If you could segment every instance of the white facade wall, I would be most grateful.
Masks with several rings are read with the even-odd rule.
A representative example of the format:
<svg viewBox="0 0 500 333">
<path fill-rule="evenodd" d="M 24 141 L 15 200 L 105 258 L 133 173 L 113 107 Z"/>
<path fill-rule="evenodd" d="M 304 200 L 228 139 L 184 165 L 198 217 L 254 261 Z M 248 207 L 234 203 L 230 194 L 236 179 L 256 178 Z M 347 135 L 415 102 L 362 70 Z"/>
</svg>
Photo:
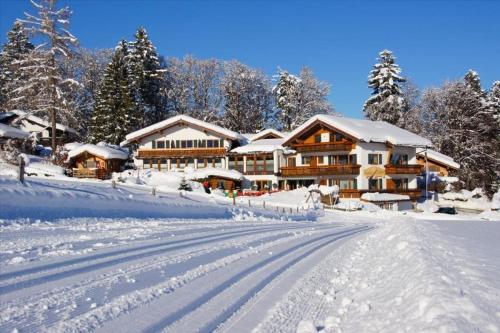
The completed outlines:
<svg viewBox="0 0 500 333">
<path fill-rule="evenodd" d="M 232 144 L 230 140 L 225 139 L 221 136 L 202 129 L 189 126 L 185 125 L 180 125 L 178 124 L 163 130 L 142 138 L 139 141 L 139 148 L 152 149 L 152 140 L 196 140 L 219 139 L 224 139 L 224 148 L 230 149 Z"/>
</svg>

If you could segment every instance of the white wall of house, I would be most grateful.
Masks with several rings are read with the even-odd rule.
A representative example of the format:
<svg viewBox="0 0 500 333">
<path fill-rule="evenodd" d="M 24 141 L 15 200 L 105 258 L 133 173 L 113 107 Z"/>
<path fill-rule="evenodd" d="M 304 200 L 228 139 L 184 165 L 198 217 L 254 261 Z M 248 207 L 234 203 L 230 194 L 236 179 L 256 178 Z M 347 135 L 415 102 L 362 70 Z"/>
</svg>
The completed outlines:
<svg viewBox="0 0 500 333">
<path fill-rule="evenodd" d="M 142 138 L 138 141 L 139 145 L 139 148 L 152 149 L 152 140 L 195 140 L 220 139 L 224 139 L 224 141 L 224 147 L 229 149 L 232 143 L 231 140 L 225 139 L 222 135 L 218 135 L 218 133 L 211 132 L 194 126 L 182 125 L 178 124 L 158 132 L 156 132 Z"/>
</svg>

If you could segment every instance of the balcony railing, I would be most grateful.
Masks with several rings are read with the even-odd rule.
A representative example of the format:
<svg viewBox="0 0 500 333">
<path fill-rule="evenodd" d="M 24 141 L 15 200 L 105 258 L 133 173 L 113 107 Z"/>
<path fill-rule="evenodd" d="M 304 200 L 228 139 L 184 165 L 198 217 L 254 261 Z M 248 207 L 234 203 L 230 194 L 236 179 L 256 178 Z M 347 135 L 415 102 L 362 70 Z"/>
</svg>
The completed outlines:
<svg viewBox="0 0 500 333">
<path fill-rule="evenodd" d="M 307 143 L 297 144 L 292 147 L 298 152 L 312 152 L 335 151 L 349 151 L 355 148 L 355 143 L 347 142 L 330 142 L 326 143 Z"/>
<path fill-rule="evenodd" d="M 222 148 L 211 148 L 189 149 L 144 149 L 142 148 L 138 150 L 137 157 L 141 159 L 144 158 L 183 158 L 188 157 L 192 158 L 203 157 L 224 157 L 226 154 L 226 149 Z"/>
<path fill-rule="evenodd" d="M 281 167 L 281 175 L 285 177 L 300 176 L 312 176 L 335 175 L 359 175 L 360 165 L 329 165 L 327 166 L 321 166 L 313 167 L 309 166 L 287 167 Z"/>
<path fill-rule="evenodd" d="M 249 170 L 247 168 L 247 171 L 243 173 L 246 175 L 273 175 L 274 173 L 274 171 L 272 170 L 255 170 L 257 171 Z"/>
<path fill-rule="evenodd" d="M 421 196 L 421 190 L 417 189 L 403 189 L 381 190 L 367 190 L 347 189 L 341 189 L 338 195 L 342 198 L 361 198 L 363 193 L 372 192 L 387 193 L 404 195 L 408 195 L 410 198 L 410 200 L 415 200 Z M 324 203 L 329 203 L 325 201 Z"/>
<path fill-rule="evenodd" d="M 385 165 L 385 170 L 386 174 L 412 174 L 417 175 L 421 173 L 422 167 L 422 166 L 417 164 L 415 165 Z"/>
</svg>

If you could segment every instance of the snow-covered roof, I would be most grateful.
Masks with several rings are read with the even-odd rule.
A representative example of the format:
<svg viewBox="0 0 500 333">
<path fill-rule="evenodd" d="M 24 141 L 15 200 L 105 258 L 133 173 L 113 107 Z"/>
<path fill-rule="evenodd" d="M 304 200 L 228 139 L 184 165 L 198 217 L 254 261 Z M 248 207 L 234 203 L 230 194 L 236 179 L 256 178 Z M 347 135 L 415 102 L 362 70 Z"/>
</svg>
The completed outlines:
<svg viewBox="0 0 500 333">
<path fill-rule="evenodd" d="M 254 141 L 242 146 L 240 146 L 231 150 L 231 153 L 245 154 L 250 153 L 268 153 L 272 152 L 276 150 L 282 150 L 286 154 L 290 153 L 294 153 L 295 151 L 285 147 L 282 145 L 284 140 L 285 139 L 263 139 Z"/>
<path fill-rule="evenodd" d="M 100 157 L 104 159 L 115 159 L 128 160 L 128 154 L 124 151 L 119 149 L 113 148 L 109 145 L 104 144 L 100 142 L 98 145 L 92 144 L 84 144 L 77 147 L 73 149 L 68 152 L 68 158 L 70 159 L 75 157 L 85 152 L 87 152 L 93 155 Z"/>
<path fill-rule="evenodd" d="M 69 142 L 71 143 L 67 143 L 63 146 L 65 150 L 70 151 L 75 149 L 83 145 L 83 143 L 77 142 Z"/>
<path fill-rule="evenodd" d="M 407 195 L 394 194 L 390 193 L 368 192 L 362 194 L 361 199 L 363 200 L 375 202 L 382 201 L 401 201 L 410 200 L 410 197 Z"/>
<path fill-rule="evenodd" d="M 30 134 L 29 133 L 19 129 L 3 124 L 0 123 L 0 137 L 8 138 L 23 139 L 28 138 Z"/>
<path fill-rule="evenodd" d="M 285 136 L 285 134 L 277 130 L 269 128 L 270 129 L 265 129 L 257 133 L 252 135 L 248 138 L 250 142 L 258 140 L 270 134 L 272 134 L 278 137 L 279 138 L 284 138 Z"/>
<path fill-rule="evenodd" d="M 186 178 L 191 180 L 208 178 L 209 176 L 213 176 L 230 179 L 237 180 L 239 181 L 243 179 L 243 175 L 236 170 L 231 170 L 219 168 L 208 167 L 203 169 L 192 170 L 185 172 Z"/>
<path fill-rule="evenodd" d="M 19 110 L 13 110 L 12 113 L 16 115 L 33 123 L 46 127 L 51 127 L 51 122 L 23 111 Z M 64 132 L 68 132 L 73 134 L 78 135 L 77 131 L 74 129 L 56 122 L 56 129 Z"/>
<path fill-rule="evenodd" d="M 418 135 L 383 121 L 374 121 L 319 114 L 314 116 L 290 133 L 285 139 L 284 145 L 308 128 L 313 124 L 317 122 L 321 122 L 361 141 L 368 142 L 377 142 L 384 143 L 388 142 L 394 145 L 405 146 L 428 147 L 433 145 L 430 141 Z"/>
<path fill-rule="evenodd" d="M 428 159 L 445 165 L 450 167 L 454 169 L 459 169 L 461 165 L 454 161 L 452 157 L 445 155 L 434 150 L 427 149 L 427 157 Z M 417 155 L 421 157 L 425 157 L 425 151 L 420 151 L 422 152 L 417 152 Z"/>
<path fill-rule="evenodd" d="M 126 135 L 126 139 L 120 145 L 125 145 L 136 140 L 149 135 L 153 133 L 169 127 L 178 123 L 183 122 L 191 124 L 208 130 L 219 134 L 230 139 L 236 140 L 239 136 L 238 133 L 234 132 L 222 127 L 185 115 L 178 115 L 162 121 Z"/>
</svg>

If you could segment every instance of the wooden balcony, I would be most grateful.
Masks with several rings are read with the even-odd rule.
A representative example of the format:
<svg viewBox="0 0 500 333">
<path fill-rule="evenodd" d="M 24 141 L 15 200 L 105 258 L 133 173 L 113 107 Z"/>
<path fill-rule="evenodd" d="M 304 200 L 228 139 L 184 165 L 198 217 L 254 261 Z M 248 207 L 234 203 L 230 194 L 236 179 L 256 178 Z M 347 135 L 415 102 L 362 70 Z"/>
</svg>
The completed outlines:
<svg viewBox="0 0 500 333">
<path fill-rule="evenodd" d="M 217 157 L 224 157 L 226 154 L 226 149 L 222 148 L 200 148 L 196 149 L 139 149 L 136 156 L 140 159 L 149 158 L 194 158 Z"/>
<path fill-rule="evenodd" d="M 305 143 L 293 145 L 293 149 L 294 149 L 298 152 L 313 152 L 336 151 L 349 151 L 355 148 L 355 143 L 347 142 L 330 142 L 326 143 Z"/>
<path fill-rule="evenodd" d="M 286 177 L 309 176 L 317 176 L 340 175 L 359 175 L 360 165 L 328 165 L 326 166 L 318 166 L 314 167 L 310 166 L 286 167 L 281 167 L 281 176 Z"/>
<path fill-rule="evenodd" d="M 417 189 L 404 189 L 382 190 L 370 190 L 372 191 L 367 190 L 345 189 L 341 189 L 338 195 L 342 198 L 361 198 L 363 193 L 372 192 L 387 193 L 404 195 L 408 195 L 413 202 L 421 196 L 421 190 Z"/>
<path fill-rule="evenodd" d="M 422 170 L 422 166 L 417 164 L 418 165 L 385 165 L 385 170 L 386 174 L 411 174 L 416 175 L 420 174 Z"/>
<path fill-rule="evenodd" d="M 246 175 L 272 175 L 274 174 L 273 170 L 259 170 L 255 171 L 251 170 L 247 170 L 247 171 L 243 173 Z M 242 173 L 244 172 L 242 171 L 241 171 Z"/>
</svg>

